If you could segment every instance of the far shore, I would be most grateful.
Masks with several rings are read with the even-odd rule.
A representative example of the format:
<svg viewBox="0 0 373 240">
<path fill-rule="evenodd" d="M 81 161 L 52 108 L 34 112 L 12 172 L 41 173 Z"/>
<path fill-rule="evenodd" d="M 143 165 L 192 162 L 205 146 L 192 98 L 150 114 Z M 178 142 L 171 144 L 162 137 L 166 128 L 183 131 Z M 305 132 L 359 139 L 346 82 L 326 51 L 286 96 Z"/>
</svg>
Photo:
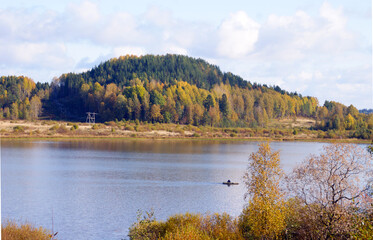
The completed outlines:
<svg viewBox="0 0 373 240">
<path fill-rule="evenodd" d="M 114 122 L 93 124 L 85 123 L 45 120 L 32 121 L 16 120 L 0 120 L 0 137 L 4 140 L 9 139 L 39 139 L 62 140 L 97 139 L 147 139 L 160 140 L 164 139 L 175 140 L 225 141 L 292 141 L 315 142 L 335 142 L 358 143 L 365 143 L 369 144 L 371 140 L 356 139 L 350 138 L 320 138 L 318 132 L 314 130 L 312 131 L 305 128 L 285 128 L 281 129 L 265 128 L 256 129 L 246 128 L 220 128 L 205 126 L 198 126 L 171 124 L 132 123 Z"/>
</svg>

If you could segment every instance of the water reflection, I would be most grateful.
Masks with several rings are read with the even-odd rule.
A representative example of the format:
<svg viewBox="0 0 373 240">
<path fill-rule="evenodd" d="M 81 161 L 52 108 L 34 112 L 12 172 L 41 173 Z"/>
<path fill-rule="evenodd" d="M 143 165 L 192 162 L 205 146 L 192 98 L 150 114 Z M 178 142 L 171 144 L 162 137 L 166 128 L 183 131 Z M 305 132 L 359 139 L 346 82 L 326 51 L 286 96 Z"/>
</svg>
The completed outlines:
<svg viewBox="0 0 373 240">
<path fill-rule="evenodd" d="M 199 141 L 193 140 L 160 140 L 148 139 L 150 140 L 143 139 L 139 140 L 125 139 L 85 139 L 83 140 L 79 139 L 77 140 L 38 141 L 18 140 L 3 140 L 2 144 L 5 147 L 14 147 L 29 148 L 33 149 L 38 148 L 55 148 L 73 150 L 73 149 L 84 150 L 89 150 L 125 152 L 162 153 L 191 154 L 197 154 L 216 153 L 223 154 L 227 152 L 233 153 L 231 146 L 235 146 L 246 142 L 228 141 L 213 141 L 203 140 Z M 258 142 L 252 142 L 255 149 Z"/>
</svg>

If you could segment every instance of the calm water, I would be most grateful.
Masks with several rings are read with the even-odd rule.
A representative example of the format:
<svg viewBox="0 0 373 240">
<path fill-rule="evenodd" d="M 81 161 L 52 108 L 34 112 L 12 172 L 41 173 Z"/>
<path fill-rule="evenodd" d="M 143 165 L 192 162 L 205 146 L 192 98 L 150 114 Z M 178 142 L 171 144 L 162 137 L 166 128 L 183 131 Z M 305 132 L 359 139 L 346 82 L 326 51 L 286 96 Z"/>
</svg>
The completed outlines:
<svg viewBox="0 0 373 240">
<path fill-rule="evenodd" d="M 66 141 L 35 141 L 29 140 L 5 141 L 1 142 L 1 188 L 2 220 L 11 219 L 22 222 L 26 221 L 52 229 L 52 215 L 54 220 L 53 229 L 58 232 L 58 239 L 127 239 L 128 229 L 136 219 L 136 213 L 138 209 L 145 211 L 153 209 L 157 218 L 163 220 L 172 214 L 189 212 L 210 213 L 217 212 L 221 213 L 226 212 L 237 217 L 243 209 L 245 188 L 241 180 L 246 167 L 249 154 L 257 150 L 257 142 L 229 142 L 146 140 L 88 140 Z M 274 150 L 281 150 L 281 160 L 284 168 L 287 172 L 310 153 L 319 153 L 324 143 L 280 142 L 274 142 L 270 144 Z M 228 187 L 220 183 L 229 179 L 241 185 Z"/>
</svg>

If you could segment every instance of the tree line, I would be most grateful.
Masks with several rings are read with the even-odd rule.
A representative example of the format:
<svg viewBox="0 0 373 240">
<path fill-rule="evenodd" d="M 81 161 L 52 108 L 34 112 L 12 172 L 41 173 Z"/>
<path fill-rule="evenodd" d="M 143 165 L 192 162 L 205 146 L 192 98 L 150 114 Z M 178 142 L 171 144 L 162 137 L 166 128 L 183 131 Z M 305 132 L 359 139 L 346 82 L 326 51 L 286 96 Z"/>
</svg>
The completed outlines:
<svg viewBox="0 0 373 240">
<path fill-rule="evenodd" d="M 347 107 L 340 103 L 332 101 L 326 101 L 322 107 L 318 107 L 316 118 L 317 122 L 316 127 L 319 129 L 327 131 L 328 130 L 335 130 L 339 131 L 350 130 L 350 137 L 368 139 L 372 137 L 373 121 L 373 114 L 369 114 L 361 113 L 352 105 Z"/>
<path fill-rule="evenodd" d="M 0 79 L 0 118 L 13 119 L 20 119 L 33 120 L 38 119 L 41 113 L 42 107 L 42 100 L 48 100 L 50 92 L 48 83 L 43 84 L 39 83 L 35 84 L 33 80 L 27 77 L 21 76 L 10 76 L 6 77 L 2 76 Z"/>
<path fill-rule="evenodd" d="M 169 55 L 161 56 L 147 55 L 142 57 L 126 56 L 112 59 L 103 63 L 84 73 L 68 73 L 56 78 L 49 84 L 34 83 L 31 79 L 24 77 L 1 77 L 3 83 L 0 87 L 0 107 L 3 112 L 2 116 L 6 118 L 19 119 L 33 119 L 41 113 L 35 114 L 35 110 L 31 110 L 26 98 L 31 101 L 33 97 L 40 99 L 45 113 L 61 119 L 83 121 L 87 112 L 98 112 L 98 120 L 102 122 L 117 120 L 134 120 L 150 122 L 173 123 L 199 125 L 207 125 L 221 127 L 266 127 L 271 119 L 309 117 L 317 120 L 316 128 L 323 130 L 352 130 L 355 137 L 368 138 L 372 135 L 373 121 L 372 114 L 362 114 L 352 105 L 347 107 L 340 103 L 326 101 L 323 106 L 319 106 L 318 100 L 313 97 L 305 97 L 296 93 L 290 93 L 277 86 L 268 86 L 249 82 L 231 73 L 222 73 L 218 67 L 210 64 L 203 60 L 179 55 Z"/>
</svg>

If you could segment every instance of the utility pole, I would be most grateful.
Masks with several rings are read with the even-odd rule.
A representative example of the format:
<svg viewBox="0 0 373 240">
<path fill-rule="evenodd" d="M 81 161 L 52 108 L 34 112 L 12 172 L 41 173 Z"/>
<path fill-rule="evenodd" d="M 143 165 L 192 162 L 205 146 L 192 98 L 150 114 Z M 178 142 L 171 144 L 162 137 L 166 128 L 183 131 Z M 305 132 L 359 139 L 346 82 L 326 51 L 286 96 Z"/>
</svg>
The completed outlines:
<svg viewBox="0 0 373 240">
<path fill-rule="evenodd" d="M 95 124 L 95 115 L 98 113 L 91 112 L 87 112 L 86 124 L 87 123 L 91 124 L 91 123 Z"/>
</svg>

